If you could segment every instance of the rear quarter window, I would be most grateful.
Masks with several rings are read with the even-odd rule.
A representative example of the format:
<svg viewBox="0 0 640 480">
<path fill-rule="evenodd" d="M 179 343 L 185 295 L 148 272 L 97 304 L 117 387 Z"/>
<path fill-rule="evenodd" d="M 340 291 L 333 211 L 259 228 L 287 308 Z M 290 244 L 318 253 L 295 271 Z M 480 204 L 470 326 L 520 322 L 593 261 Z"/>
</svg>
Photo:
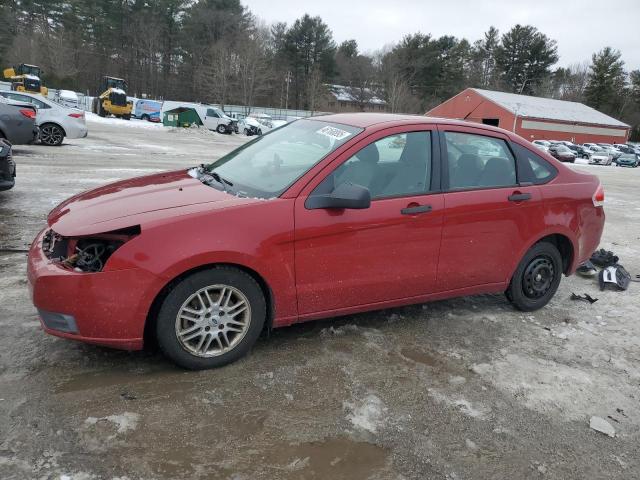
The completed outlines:
<svg viewBox="0 0 640 480">
<path fill-rule="evenodd" d="M 517 158 L 518 164 L 519 182 L 529 182 L 535 184 L 543 184 L 548 182 L 557 176 L 558 171 L 552 164 L 527 148 L 516 143 L 512 143 L 512 147 Z"/>
</svg>

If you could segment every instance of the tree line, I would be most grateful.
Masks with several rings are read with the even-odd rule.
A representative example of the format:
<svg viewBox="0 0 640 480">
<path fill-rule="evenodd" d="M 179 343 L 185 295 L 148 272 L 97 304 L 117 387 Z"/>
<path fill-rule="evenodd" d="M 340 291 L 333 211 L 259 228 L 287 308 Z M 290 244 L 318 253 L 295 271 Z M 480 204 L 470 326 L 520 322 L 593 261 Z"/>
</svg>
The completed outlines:
<svg viewBox="0 0 640 480">
<path fill-rule="evenodd" d="M 502 33 L 492 26 L 476 41 L 450 36 L 435 37 L 420 32 L 407 35 L 395 44 L 371 53 L 362 53 L 355 39 L 336 44 L 329 26 L 321 18 L 304 15 L 291 24 L 281 23 L 266 25 L 237 0 L 4 0 L 0 8 L 0 64 L 2 68 L 25 62 L 42 66 L 46 85 L 95 94 L 103 74 L 126 78 L 130 93 L 152 97 L 214 103 L 283 107 L 318 110 L 330 84 L 345 85 L 354 100 L 354 109 L 364 109 L 373 96 L 385 99 L 389 112 L 422 113 L 469 86 L 583 102 L 632 125 L 634 138 L 640 140 L 640 71 L 626 71 L 620 52 L 607 46 L 592 55 L 591 61 L 558 68 L 557 43 L 531 25 L 517 25 Z"/>
</svg>

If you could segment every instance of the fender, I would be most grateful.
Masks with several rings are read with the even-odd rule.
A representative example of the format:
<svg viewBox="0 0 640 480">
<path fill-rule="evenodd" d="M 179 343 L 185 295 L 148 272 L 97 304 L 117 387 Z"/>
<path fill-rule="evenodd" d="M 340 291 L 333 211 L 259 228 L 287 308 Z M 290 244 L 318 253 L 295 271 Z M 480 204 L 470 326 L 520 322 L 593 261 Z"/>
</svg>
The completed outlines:
<svg viewBox="0 0 640 480">
<path fill-rule="evenodd" d="M 565 226 L 559 225 L 554 225 L 544 230 L 537 236 L 526 244 L 518 253 L 515 263 L 511 265 L 509 277 L 505 280 L 507 285 L 510 283 L 511 279 L 521 260 L 529 249 L 531 248 L 542 239 L 551 235 L 561 235 L 567 237 L 571 243 L 573 251 L 573 257 L 568 272 L 573 272 L 577 266 L 578 250 L 578 244 L 575 232 Z"/>
</svg>

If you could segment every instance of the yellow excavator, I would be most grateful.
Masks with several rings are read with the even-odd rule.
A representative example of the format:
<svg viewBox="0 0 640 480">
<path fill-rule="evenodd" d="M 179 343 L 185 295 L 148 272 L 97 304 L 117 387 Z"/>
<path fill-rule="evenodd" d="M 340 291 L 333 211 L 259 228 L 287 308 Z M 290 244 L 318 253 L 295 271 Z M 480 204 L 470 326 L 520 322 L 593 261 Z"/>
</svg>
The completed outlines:
<svg viewBox="0 0 640 480">
<path fill-rule="evenodd" d="M 110 115 L 127 120 L 130 120 L 133 106 L 133 102 L 127 100 L 127 84 L 125 80 L 118 78 L 108 76 L 104 76 L 101 82 L 98 94 L 93 100 L 92 109 L 93 113 L 97 114 L 102 117 Z"/>
<path fill-rule="evenodd" d="M 26 64 L 23 63 L 15 67 L 8 68 L 3 71 L 5 79 L 11 80 L 11 89 L 15 91 L 39 94 L 41 94 L 46 97 L 48 92 L 47 88 L 43 86 L 40 78 L 42 71 L 38 66 Z"/>
</svg>

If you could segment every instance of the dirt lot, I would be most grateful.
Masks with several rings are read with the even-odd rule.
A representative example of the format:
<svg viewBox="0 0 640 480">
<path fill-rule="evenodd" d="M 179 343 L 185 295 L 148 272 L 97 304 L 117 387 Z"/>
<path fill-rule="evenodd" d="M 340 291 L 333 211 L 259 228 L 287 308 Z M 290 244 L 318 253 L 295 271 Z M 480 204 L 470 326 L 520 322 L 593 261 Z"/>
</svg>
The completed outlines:
<svg viewBox="0 0 640 480">
<path fill-rule="evenodd" d="M 132 122 L 123 127 L 113 122 L 91 123 L 88 139 L 67 141 L 63 147 L 16 146 L 17 187 L 0 195 L 0 477 L 4 479 L 349 479 L 563 479 L 640 478 L 640 284 L 632 284 L 628 292 L 599 291 L 595 281 L 576 277 L 565 279 L 551 305 L 530 315 L 514 311 L 502 295 L 463 298 L 300 325 L 278 331 L 260 340 L 250 356 L 224 369 L 195 373 L 175 368 L 156 352 L 118 352 L 44 336 L 26 288 L 24 252 L 9 250 L 26 248 L 55 204 L 74 193 L 118 179 L 210 161 L 245 141 L 242 137 L 192 131 L 169 131 Z M 640 169 L 575 166 L 599 175 L 607 188 L 607 224 L 602 245 L 615 251 L 632 274 L 640 274 L 640 204 L 637 197 Z M 607 419 L 617 432 L 614 439 L 589 428 L 589 418 L 594 415 Z M 587 293 L 600 299 L 593 305 L 569 301 L 570 292 Z"/>
</svg>

